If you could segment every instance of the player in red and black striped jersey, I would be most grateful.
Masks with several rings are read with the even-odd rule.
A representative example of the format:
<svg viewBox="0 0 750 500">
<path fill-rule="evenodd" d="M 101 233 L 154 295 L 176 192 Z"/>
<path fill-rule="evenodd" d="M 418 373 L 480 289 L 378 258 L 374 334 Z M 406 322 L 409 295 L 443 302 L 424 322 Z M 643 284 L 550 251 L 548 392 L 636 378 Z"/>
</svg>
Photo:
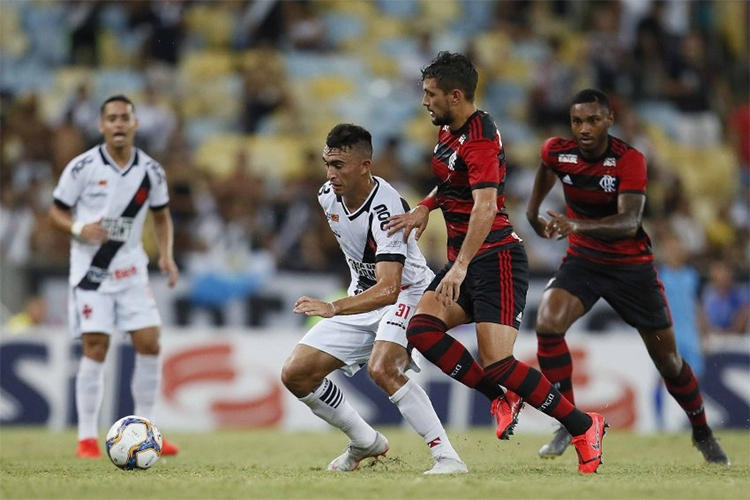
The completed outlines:
<svg viewBox="0 0 750 500">
<path fill-rule="evenodd" d="M 650 239 L 641 225 L 646 196 L 647 171 L 645 157 L 637 150 L 607 132 L 615 119 L 607 95 L 595 89 L 586 89 L 574 96 L 570 110 L 572 139 L 550 138 L 541 147 L 541 161 L 526 212 L 527 219 L 538 235 L 547 238 L 568 238 L 568 249 L 562 264 L 544 292 L 537 316 L 538 359 L 542 372 L 570 402 L 574 402 L 571 355 L 565 340 L 565 333 L 576 320 L 588 312 L 598 299 L 603 297 L 625 321 L 638 330 L 669 392 L 686 412 L 693 429 L 693 441 L 709 462 L 729 465 L 729 461 L 708 426 L 697 379 L 678 351 L 675 341 L 671 315 L 661 282 L 654 267 Z M 562 182 L 567 207 L 565 215 L 546 210 L 549 218 L 539 215 L 541 204 L 558 179 Z M 562 427 L 552 440 L 539 450 L 540 457 L 552 458 L 562 454 L 570 442 L 570 435 Z"/>
<path fill-rule="evenodd" d="M 422 102 L 430 114 L 432 122 L 440 128 L 431 164 L 438 184 L 426 199 L 407 214 L 391 217 L 387 227 L 393 233 L 403 229 L 405 239 L 415 229 L 417 239 L 426 227 L 430 210 L 440 207 L 447 225 L 448 264 L 437 274 L 420 301 L 407 329 L 408 341 L 447 375 L 485 394 L 492 402 L 492 413 L 497 421 L 497 437 L 506 440 L 513 431 L 523 400 L 557 419 L 573 436 L 579 455 L 579 472 L 594 473 L 601 461 L 601 441 L 606 423 L 601 415 L 583 413 L 573 405 L 538 371 L 513 357 L 513 348 L 523 313 L 528 285 L 528 264 L 522 241 L 514 232 L 504 206 L 504 195 L 506 170 L 504 149 L 498 129 L 490 115 L 476 108 L 473 99 L 479 77 L 473 65 L 464 55 L 441 52 L 422 72 L 424 96 Z M 454 326 L 475 322 L 480 365 L 463 345 L 446 332 Z M 510 390 L 504 394 L 501 385 Z"/>
</svg>

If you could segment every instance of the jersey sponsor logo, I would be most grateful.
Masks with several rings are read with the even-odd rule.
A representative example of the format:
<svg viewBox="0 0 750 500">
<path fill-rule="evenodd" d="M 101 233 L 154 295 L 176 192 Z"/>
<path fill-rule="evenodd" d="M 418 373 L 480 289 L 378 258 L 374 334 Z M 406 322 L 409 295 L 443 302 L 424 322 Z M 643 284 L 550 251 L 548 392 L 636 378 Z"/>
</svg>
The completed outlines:
<svg viewBox="0 0 750 500">
<path fill-rule="evenodd" d="M 165 179 L 165 175 L 164 170 L 161 165 L 157 162 L 149 162 L 146 166 L 152 170 L 157 179 L 157 184 L 162 184 Z"/>
<path fill-rule="evenodd" d="M 98 185 L 101 186 L 107 186 L 107 180 L 105 179 L 101 179 L 98 181 Z"/>
<path fill-rule="evenodd" d="M 607 193 L 614 192 L 616 189 L 616 179 L 612 176 L 606 175 L 602 177 L 599 183 L 600 187 Z"/>
<path fill-rule="evenodd" d="M 96 283 L 100 284 L 104 282 L 109 276 L 108 270 L 100 267 L 91 266 L 87 272 L 85 279 L 92 283 Z"/>
<path fill-rule="evenodd" d="M 603 166 L 606 167 L 616 167 L 616 159 L 612 157 L 607 157 L 603 162 Z"/>
<path fill-rule="evenodd" d="M 390 216 L 388 209 L 383 203 L 373 208 L 373 211 L 377 214 L 377 218 L 381 221 L 380 228 L 383 231 L 385 231 L 385 226 L 387 223 Z"/>
<path fill-rule="evenodd" d="M 367 263 L 359 261 L 354 260 L 350 258 L 346 260 L 348 260 L 349 265 L 361 279 L 373 281 L 377 280 L 376 279 L 375 268 L 376 267 L 374 263 Z"/>
<path fill-rule="evenodd" d="M 572 185 L 573 183 L 569 175 L 566 174 L 561 181 L 566 184 Z"/>
<path fill-rule="evenodd" d="M 577 155 L 573 154 L 559 154 L 558 159 L 559 163 L 566 163 L 577 164 L 578 159 Z"/>
<path fill-rule="evenodd" d="M 86 156 L 77 162 L 73 167 L 71 171 L 72 177 L 75 178 L 86 165 L 93 162 L 93 156 Z"/>
<path fill-rule="evenodd" d="M 108 230 L 110 240 L 125 242 L 129 240 L 134 220 L 133 218 L 125 217 L 120 218 L 106 218 L 102 220 L 101 225 Z"/>
</svg>

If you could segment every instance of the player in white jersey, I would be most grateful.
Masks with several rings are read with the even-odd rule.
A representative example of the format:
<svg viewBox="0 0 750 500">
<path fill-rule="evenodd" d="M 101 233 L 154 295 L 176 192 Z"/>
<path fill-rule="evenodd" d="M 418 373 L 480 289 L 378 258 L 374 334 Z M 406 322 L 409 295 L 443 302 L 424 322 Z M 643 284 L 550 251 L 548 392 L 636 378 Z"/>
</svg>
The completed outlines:
<svg viewBox="0 0 750 500">
<path fill-rule="evenodd" d="M 351 471 L 356 469 L 363 458 L 384 456 L 390 446 L 386 438 L 370 426 L 347 401 L 343 393 L 327 376 L 338 368 L 350 377 L 366 363 L 370 377 L 385 391 L 404 417 L 424 439 L 432 454 L 434 466 L 424 474 L 467 473 L 468 469 L 454 449 L 425 391 L 404 373 L 409 367 L 415 368 L 407 348 L 406 327 L 416 305 L 433 276 L 413 237 L 406 244 L 401 233 L 389 237 L 383 226 L 390 215 L 405 213 L 405 203 L 395 189 L 382 179 L 371 176 L 372 141 L 370 133 L 362 127 L 350 124 L 339 124 L 329 132 L 323 154 L 328 180 L 318 192 L 319 201 L 347 260 L 352 278 L 347 297 L 330 302 L 305 296 L 297 300 L 294 313 L 324 317 L 298 343 L 282 370 L 282 381 L 289 391 L 311 408 L 314 414 L 345 433 L 350 441 L 344 453 L 329 463 L 328 470 Z"/>
<path fill-rule="evenodd" d="M 82 354 L 76 380 L 76 401 L 78 420 L 78 439 L 77 456 L 85 458 L 101 458 L 98 442 L 98 421 L 104 387 L 104 363 L 112 335 L 117 331 L 129 332 L 136 352 L 131 388 L 135 406 L 134 413 L 151 419 L 161 382 L 160 337 L 161 320 L 149 284 L 147 270 L 148 259 L 142 244 L 142 235 L 147 209 L 151 209 L 160 253 L 159 268 L 169 276 L 169 286 L 174 286 L 178 278 L 178 270 L 173 258 L 173 229 L 168 204 L 169 199 L 166 179 L 162 167 L 133 144 L 138 125 L 133 103 L 126 96 L 118 95 L 106 100 L 101 107 L 99 128 L 104 137 L 104 142 L 72 160 L 65 168 L 54 191 L 50 217 L 56 227 L 72 235 L 70 272 L 69 323 L 73 337 L 82 339 Z M 177 454 L 177 447 L 164 439 L 161 454 Z"/>
</svg>

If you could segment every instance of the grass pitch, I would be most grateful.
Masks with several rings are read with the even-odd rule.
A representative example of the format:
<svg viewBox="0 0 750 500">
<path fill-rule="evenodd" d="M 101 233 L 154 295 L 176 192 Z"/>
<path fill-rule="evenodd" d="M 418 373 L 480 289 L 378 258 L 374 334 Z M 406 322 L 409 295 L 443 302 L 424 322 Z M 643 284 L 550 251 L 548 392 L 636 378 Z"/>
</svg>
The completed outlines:
<svg viewBox="0 0 750 500">
<path fill-rule="evenodd" d="M 691 446 L 689 433 L 642 436 L 610 430 L 604 441 L 604 463 L 596 475 L 582 476 L 576 472 L 577 457 L 572 447 L 557 460 L 541 460 L 535 453 L 549 436 L 532 434 L 514 436 L 510 442 L 499 442 L 490 427 L 449 433 L 455 446 L 470 469 L 469 475 L 441 477 L 425 476 L 421 473 L 432 465 L 429 454 L 421 439 L 410 430 L 399 428 L 382 429 L 392 445 L 387 457 L 378 461 L 366 460 L 354 473 L 332 473 L 325 470 L 329 461 L 340 453 L 347 443 L 342 433 L 285 433 L 274 430 L 231 431 L 191 434 L 169 434 L 169 438 L 182 447 L 179 456 L 162 458 L 150 471 L 120 471 L 106 459 L 86 460 L 74 458 L 76 440 L 74 430 L 56 434 L 45 429 L 5 427 L 0 430 L 0 498 L 5 499 L 271 499 L 431 499 L 671 499 L 750 499 L 750 432 L 721 432 L 717 434 L 732 462 L 731 468 L 705 464 L 699 452 Z"/>
</svg>

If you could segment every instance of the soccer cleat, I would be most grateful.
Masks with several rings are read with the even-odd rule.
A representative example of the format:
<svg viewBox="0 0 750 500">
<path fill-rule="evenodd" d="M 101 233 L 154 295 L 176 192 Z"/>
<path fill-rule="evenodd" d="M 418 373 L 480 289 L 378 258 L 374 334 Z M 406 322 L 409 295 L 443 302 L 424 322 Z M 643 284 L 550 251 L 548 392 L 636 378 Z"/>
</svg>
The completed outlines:
<svg viewBox="0 0 750 500">
<path fill-rule="evenodd" d="M 468 469 L 465 463 L 460 460 L 461 459 L 442 456 L 439 456 L 431 469 L 424 472 L 424 475 L 462 474 L 468 473 Z"/>
<path fill-rule="evenodd" d="M 694 446 L 698 448 L 703 455 L 705 460 L 709 463 L 730 466 L 731 465 L 730 461 L 720 445 L 714 436 L 712 435 L 702 440 L 692 439 Z"/>
<path fill-rule="evenodd" d="M 588 430 L 583 434 L 572 438 L 572 443 L 577 451 L 579 462 L 578 468 L 579 472 L 586 474 L 595 473 L 602 462 L 602 440 L 608 426 L 602 415 L 594 412 L 586 412 L 592 419 L 592 424 Z"/>
<path fill-rule="evenodd" d="M 84 458 L 97 459 L 103 457 L 99 449 L 98 443 L 96 438 L 88 438 L 79 441 L 76 452 L 76 456 L 80 458 Z"/>
<path fill-rule="evenodd" d="M 179 454 L 179 447 L 163 438 L 162 443 L 162 447 L 161 456 L 171 456 Z"/>
<path fill-rule="evenodd" d="M 496 434 L 497 438 L 503 440 L 509 440 L 518 422 L 519 414 L 524 405 L 523 398 L 511 391 L 506 391 L 505 395 L 497 398 L 493 400 L 490 412 L 495 418 L 497 423 Z"/>
<path fill-rule="evenodd" d="M 538 453 L 541 458 L 553 459 L 562 455 L 569 445 L 570 445 L 572 437 L 565 427 L 559 425 L 559 427 L 550 441 L 541 447 Z"/>
<path fill-rule="evenodd" d="M 373 444 L 366 448 L 357 447 L 349 444 L 342 455 L 333 460 L 326 469 L 332 471 L 348 472 L 356 470 L 362 460 L 369 457 L 373 457 L 377 458 L 386 454 L 389 449 L 389 444 L 386 438 L 378 432 L 375 440 Z"/>
</svg>

